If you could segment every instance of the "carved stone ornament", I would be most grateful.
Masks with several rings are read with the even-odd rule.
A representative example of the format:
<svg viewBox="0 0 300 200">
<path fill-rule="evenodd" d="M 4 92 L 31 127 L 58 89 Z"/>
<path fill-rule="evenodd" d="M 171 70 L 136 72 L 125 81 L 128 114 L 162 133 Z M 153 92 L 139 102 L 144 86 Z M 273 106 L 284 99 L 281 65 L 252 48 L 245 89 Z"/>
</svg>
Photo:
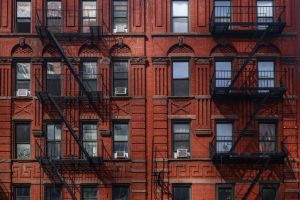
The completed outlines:
<svg viewBox="0 0 300 200">
<path fill-rule="evenodd" d="M 31 62 L 34 64 L 42 64 L 44 60 L 42 57 L 33 57 L 35 58 L 31 58 Z"/>
<path fill-rule="evenodd" d="M 104 57 L 100 60 L 100 64 L 109 65 L 111 63 L 111 59 L 108 57 Z"/>
<path fill-rule="evenodd" d="M 117 44 L 120 48 L 121 47 L 124 45 L 123 38 L 124 37 L 118 37 L 116 38 Z"/>
<path fill-rule="evenodd" d="M 20 47 L 24 47 L 25 45 L 25 37 L 19 37 L 19 43 Z"/>
<path fill-rule="evenodd" d="M 11 58 L 6 57 L 2 57 L 1 59 L 0 57 L 0 64 L 11 64 L 11 63 L 13 59 Z"/>
<path fill-rule="evenodd" d="M 130 59 L 130 63 L 133 64 L 141 65 L 145 65 L 147 60 L 146 59 L 145 57 L 134 57 Z"/>
<path fill-rule="evenodd" d="M 293 65 L 297 64 L 297 58 L 295 57 L 282 57 L 281 59 L 280 57 L 281 64 L 288 65 Z"/>
<path fill-rule="evenodd" d="M 168 57 L 153 57 L 152 60 L 153 64 L 163 64 L 167 65 L 170 60 L 170 58 Z"/>
<path fill-rule="evenodd" d="M 209 65 L 210 63 L 210 59 L 209 58 L 201 57 L 195 57 L 193 58 L 196 64 L 202 64 Z"/>
<path fill-rule="evenodd" d="M 184 42 L 184 37 L 183 36 L 179 36 L 178 39 L 178 44 L 179 46 L 183 46 Z"/>
</svg>

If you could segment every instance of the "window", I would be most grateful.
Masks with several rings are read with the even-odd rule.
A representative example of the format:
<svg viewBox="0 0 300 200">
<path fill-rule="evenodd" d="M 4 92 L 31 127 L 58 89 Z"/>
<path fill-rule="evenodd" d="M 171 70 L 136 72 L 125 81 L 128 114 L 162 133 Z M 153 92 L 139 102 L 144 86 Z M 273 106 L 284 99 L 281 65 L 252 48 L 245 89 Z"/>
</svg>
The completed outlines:
<svg viewBox="0 0 300 200">
<path fill-rule="evenodd" d="M 83 186 L 82 189 L 82 198 L 80 199 L 85 200 L 97 200 L 98 198 L 98 190 L 97 186 Z"/>
<path fill-rule="evenodd" d="M 216 80 L 215 85 L 216 83 L 216 87 L 228 87 L 230 86 L 232 77 L 230 76 L 232 75 L 231 68 L 231 61 L 216 61 L 215 65 L 216 69 L 215 74 Z"/>
<path fill-rule="evenodd" d="M 15 186 L 14 188 L 14 192 L 15 200 L 30 200 L 30 186 Z"/>
<path fill-rule="evenodd" d="M 173 86 L 172 90 L 173 92 L 173 96 L 189 96 L 189 62 L 187 61 L 173 61 L 173 72 L 172 76 L 173 80 Z"/>
<path fill-rule="evenodd" d="M 189 31 L 189 1 L 185 0 L 173 0 L 172 3 L 172 32 L 181 32 L 185 33 Z"/>
<path fill-rule="evenodd" d="M 278 200 L 279 198 L 278 188 L 278 184 L 264 184 L 260 185 L 260 191 L 261 195 L 260 193 L 261 198 L 259 199 L 264 200 Z"/>
<path fill-rule="evenodd" d="M 267 24 L 272 23 L 274 20 L 274 4 L 273 0 L 257 0 L 257 15 L 258 29 L 263 30 L 267 28 L 269 26 L 265 24 Z"/>
<path fill-rule="evenodd" d="M 61 32 L 62 28 L 62 4 L 60 0 L 48 0 L 47 3 L 47 12 L 46 19 L 47 27 L 52 31 L 57 32 Z"/>
<path fill-rule="evenodd" d="M 30 94 L 30 80 L 31 76 L 30 69 L 30 63 L 16 63 L 16 96 L 29 96 Z"/>
<path fill-rule="evenodd" d="M 173 200 L 191 200 L 191 186 L 189 185 L 173 185 Z"/>
<path fill-rule="evenodd" d="M 115 96 L 127 96 L 128 94 L 128 62 L 126 61 L 115 61 L 117 62 L 113 62 L 113 85 L 114 91 L 113 91 Z"/>
<path fill-rule="evenodd" d="M 61 155 L 61 125 L 57 124 L 48 124 L 47 127 L 47 151 L 49 158 L 54 159 L 60 159 Z"/>
<path fill-rule="evenodd" d="M 61 200 L 61 188 L 59 187 L 47 186 L 46 189 L 46 196 L 45 200 Z"/>
<path fill-rule="evenodd" d="M 230 151 L 231 147 L 232 147 L 232 143 L 233 139 L 232 134 L 233 130 L 232 129 L 232 123 L 225 123 L 221 122 L 216 124 L 216 149 L 217 153 L 224 153 Z"/>
<path fill-rule="evenodd" d="M 97 1 L 95 0 L 82 0 L 82 32 L 87 33 L 91 32 L 91 27 L 93 27 L 97 26 Z"/>
<path fill-rule="evenodd" d="M 83 145 L 86 150 L 91 157 L 96 157 L 98 154 L 97 134 L 97 124 L 93 123 L 85 123 L 83 124 L 82 125 L 82 133 Z"/>
<path fill-rule="evenodd" d="M 226 22 L 230 22 L 231 20 L 231 1 L 229 0 L 215 0 L 214 3 L 214 20 L 215 22 L 219 22 L 223 23 Z"/>
<path fill-rule="evenodd" d="M 273 88 L 275 85 L 275 76 L 274 67 L 275 69 L 274 62 L 272 61 L 258 61 L 258 82 L 259 88 Z M 268 92 L 268 90 L 264 90 L 260 89 L 259 92 Z"/>
<path fill-rule="evenodd" d="M 114 142 L 113 143 L 114 157 L 117 158 L 128 158 L 128 149 L 129 129 L 128 123 L 114 123 L 113 126 L 113 132 L 114 136 L 113 138 Z"/>
<path fill-rule="evenodd" d="M 274 123 L 259 123 L 259 144 L 260 152 L 264 153 L 268 153 L 275 152 L 277 148 L 277 141 L 276 124 Z"/>
<path fill-rule="evenodd" d="M 47 81 L 46 85 L 47 89 L 47 92 L 54 96 L 61 96 L 61 63 L 57 62 L 48 62 L 47 65 Z"/>
<path fill-rule="evenodd" d="M 16 151 L 16 158 L 19 159 L 29 159 L 30 157 L 31 152 L 30 145 L 30 123 L 16 123 L 15 126 L 15 133 Z"/>
<path fill-rule="evenodd" d="M 190 123 L 188 122 L 173 122 L 173 146 L 174 158 L 184 157 L 188 157 L 189 156 L 190 148 Z M 178 155 L 180 150 L 185 151 L 188 153 L 187 155 Z"/>
<path fill-rule="evenodd" d="M 234 186 L 229 184 L 219 184 L 221 185 L 217 185 L 217 200 L 232 200 L 236 199 L 234 197 Z"/>
<path fill-rule="evenodd" d="M 115 200 L 129 200 L 129 188 L 128 186 L 118 185 L 114 185 L 112 188 L 112 199 Z"/>
<path fill-rule="evenodd" d="M 113 31 L 114 33 L 119 32 L 128 32 L 128 1 L 126 0 L 114 0 L 113 3 Z"/>
<path fill-rule="evenodd" d="M 16 8 L 17 12 L 16 17 L 16 32 L 19 33 L 30 33 L 31 31 L 31 1 L 29 0 L 16 0 Z"/>
<path fill-rule="evenodd" d="M 98 90 L 97 87 L 98 82 L 97 77 L 98 75 L 97 62 L 83 62 L 82 65 L 82 77 L 83 83 L 89 92 L 90 91 L 96 91 Z"/>
</svg>

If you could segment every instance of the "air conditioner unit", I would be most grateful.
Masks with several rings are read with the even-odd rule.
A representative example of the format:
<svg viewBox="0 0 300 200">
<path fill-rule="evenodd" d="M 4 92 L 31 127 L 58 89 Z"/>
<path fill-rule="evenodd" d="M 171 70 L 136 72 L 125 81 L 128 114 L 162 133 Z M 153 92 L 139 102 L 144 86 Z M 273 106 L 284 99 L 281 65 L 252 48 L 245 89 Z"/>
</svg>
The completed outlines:
<svg viewBox="0 0 300 200">
<path fill-rule="evenodd" d="M 127 88 L 125 87 L 115 87 L 115 95 L 126 95 L 127 93 Z"/>
<path fill-rule="evenodd" d="M 27 89 L 18 89 L 16 94 L 17 96 L 21 96 L 25 97 L 26 96 L 30 96 L 30 91 Z"/>
<path fill-rule="evenodd" d="M 128 158 L 128 153 L 127 153 L 124 151 L 116 151 L 114 154 L 114 158 L 121 159 L 119 158 L 123 159 Z"/>
<path fill-rule="evenodd" d="M 186 158 L 190 156 L 190 152 L 189 154 L 188 149 L 177 149 L 177 151 L 178 152 L 174 153 L 174 158 Z"/>
<path fill-rule="evenodd" d="M 115 33 L 123 33 L 128 32 L 128 29 L 126 27 L 128 26 L 124 25 L 116 25 L 113 31 Z"/>
</svg>

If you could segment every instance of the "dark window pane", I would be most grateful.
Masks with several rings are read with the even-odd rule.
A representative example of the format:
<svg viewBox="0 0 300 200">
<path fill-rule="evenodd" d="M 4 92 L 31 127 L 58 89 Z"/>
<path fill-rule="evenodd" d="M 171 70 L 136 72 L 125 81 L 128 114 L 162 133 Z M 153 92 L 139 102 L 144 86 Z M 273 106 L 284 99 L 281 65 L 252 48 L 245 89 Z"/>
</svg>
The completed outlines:
<svg viewBox="0 0 300 200">
<path fill-rule="evenodd" d="M 21 33 L 27 33 L 31 32 L 31 2 L 29 1 L 17 1 L 17 6 L 16 23 L 16 32 Z"/>
<path fill-rule="evenodd" d="M 61 200 L 61 188 L 59 187 L 54 187 L 48 186 L 50 187 L 46 187 L 46 200 Z"/>
<path fill-rule="evenodd" d="M 173 189 L 173 200 L 191 200 L 190 193 L 190 186 L 174 186 Z"/>
<path fill-rule="evenodd" d="M 113 186 L 112 191 L 113 196 L 113 200 L 129 200 L 129 187 L 127 186 Z"/>
<path fill-rule="evenodd" d="M 61 126 L 57 124 L 48 124 L 47 127 L 47 152 L 49 157 L 53 159 L 60 159 L 61 153 Z"/>
<path fill-rule="evenodd" d="M 128 151 L 128 142 L 127 141 L 125 142 L 116 142 L 115 140 L 114 145 L 114 152 L 121 151 L 129 152 Z"/>
<path fill-rule="evenodd" d="M 30 143 L 30 124 L 16 124 L 16 142 L 21 143 Z"/>
<path fill-rule="evenodd" d="M 114 124 L 114 140 L 117 141 L 128 141 L 128 124 Z"/>
<path fill-rule="evenodd" d="M 90 156 L 94 157 L 98 155 L 97 135 L 97 125 L 95 124 L 83 124 L 82 129 L 82 134 L 83 144 L 86 150 L 89 154 Z"/>
<path fill-rule="evenodd" d="M 30 200 L 30 186 L 16 186 L 14 189 L 16 190 L 14 191 L 16 200 Z"/>
<path fill-rule="evenodd" d="M 173 80 L 173 96 L 189 96 L 189 80 L 184 80 L 176 79 L 178 80 Z"/>
<path fill-rule="evenodd" d="M 233 197 L 233 188 L 231 187 L 219 187 L 218 190 L 218 200 L 231 200 L 235 199 Z"/>
<path fill-rule="evenodd" d="M 116 0 L 114 1 L 113 2 L 113 32 L 127 32 L 128 30 L 128 4 L 127 0 Z"/>
<path fill-rule="evenodd" d="M 277 194 L 276 196 L 277 190 L 277 188 L 275 187 L 264 187 L 262 190 L 262 200 L 276 200 L 277 198 Z"/>
<path fill-rule="evenodd" d="M 29 22 L 17 22 L 16 27 L 16 32 L 19 33 L 30 33 L 31 31 L 31 23 Z"/>
<path fill-rule="evenodd" d="M 96 187 L 83 187 L 82 190 L 82 200 L 97 200 L 98 198 L 97 199 L 98 188 Z"/>
</svg>

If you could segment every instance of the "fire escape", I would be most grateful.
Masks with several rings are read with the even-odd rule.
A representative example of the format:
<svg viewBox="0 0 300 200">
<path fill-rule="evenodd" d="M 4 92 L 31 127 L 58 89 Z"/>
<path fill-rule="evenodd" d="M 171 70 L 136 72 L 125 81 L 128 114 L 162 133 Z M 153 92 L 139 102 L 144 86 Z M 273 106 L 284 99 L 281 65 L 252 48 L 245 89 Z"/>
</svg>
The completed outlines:
<svg viewBox="0 0 300 200">
<path fill-rule="evenodd" d="M 81 25 L 76 26 L 77 29 L 67 27 L 67 20 L 80 20 L 82 10 L 44 10 L 37 11 L 36 22 L 36 30 L 44 44 L 50 45 L 57 50 L 67 67 L 69 73 L 68 76 L 61 74 L 66 78 L 68 82 L 74 82 L 74 89 L 65 88 L 59 96 L 48 92 L 43 78 L 45 73 L 39 74 L 36 78 L 36 92 L 43 109 L 47 111 L 50 117 L 54 116 L 55 121 L 57 115 L 67 128 L 67 136 L 62 129 L 61 134 L 61 138 L 65 138 L 61 145 L 61 155 L 51 154 L 47 148 L 46 137 L 36 141 L 36 158 L 40 164 L 44 171 L 54 184 L 58 184 L 64 186 L 72 200 L 76 200 L 78 197 L 77 193 L 80 193 L 80 183 L 76 180 L 80 179 L 79 174 L 86 174 L 87 171 L 95 173 L 94 177 L 104 182 L 108 179 L 114 178 L 111 170 L 110 172 L 104 162 L 110 160 L 110 156 L 104 145 L 103 141 L 97 140 L 97 149 L 92 152 L 86 148 L 90 147 L 84 144 L 82 136 L 78 133 L 79 121 L 74 114 L 70 112 L 70 108 L 75 107 L 79 110 L 86 109 L 100 120 L 104 114 L 102 110 L 103 96 L 103 83 L 101 84 L 102 88 L 95 90 L 91 89 L 88 84 L 84 83 L 83 77 L 76 69 L 68 55 L 67 50 L 62 47 L 61 42 L 76 42 L 80 41 L 99 42 L 102 35 L 102 23 L 92 25 L 86 22 Z M 96 76 L 102 81 L 101 74 L 92 74 Z M 97 10 L 92 11 L 88 12 L 97 12 Z M 77 174 L 76 170 L 81 171 Z M 88 178 L 83 175 L 85 180 Z M 93 19 L 90 20 L 94 23 Z"/>
<path fill-rule="evenodd" d="M 251 6 L 231 6 L 229 1 L 215 1 L 213 12 L 210 19 L 210 31 L 215 38 L 223 37 L 232 38 L 244 38 L 256 41 L 250 50 L 244 51 L 249 53 L 238 68 L 233 66 L 236 71 L 231 69 L 219 70 L 216 69 L 211 79 L 210 86 L 210 90 L 212 98 L 216 105 L 222 102 L 229 100 L 232 102 L 250 102 L 251 108 L 251 113 L 247 116 L 243 126 L 237 133 L 233 132 L 231 136 L 215 136 L 210 144 L 210 154 L 212 161 L 216 164 L 231 164 L 235 163 L 240 164 L 249 164 L 258 166 L 258 172 L 250 184 L 242 199 L 246 200 L 254 187 L 266 169 L 272 164 L 283 164 L 288 153 L 284 143 L 284 138 L 276 136 L 275 138 L 267 137 L 277 147 L 269 151 L 263 148 L 264 145 L 272 145 L 272 144 L 262 140 L 262 136 L 259 136 L 255 127 L 256 116 L 262 108 L 272 102 L 276 104 L 281 103 L 286 89 L 284 85 L 285 71 L 259 71 L 258 67 L 251 67 L 251 63 L 259 47 L 267 37 L 275 37 L 281 34 L 285 26 L 284 18 L 285 10 L 285 6 L 265 6 L 261 5 Z M 254 128 L 255 134 L 252 133 Z"/>
</svg>

